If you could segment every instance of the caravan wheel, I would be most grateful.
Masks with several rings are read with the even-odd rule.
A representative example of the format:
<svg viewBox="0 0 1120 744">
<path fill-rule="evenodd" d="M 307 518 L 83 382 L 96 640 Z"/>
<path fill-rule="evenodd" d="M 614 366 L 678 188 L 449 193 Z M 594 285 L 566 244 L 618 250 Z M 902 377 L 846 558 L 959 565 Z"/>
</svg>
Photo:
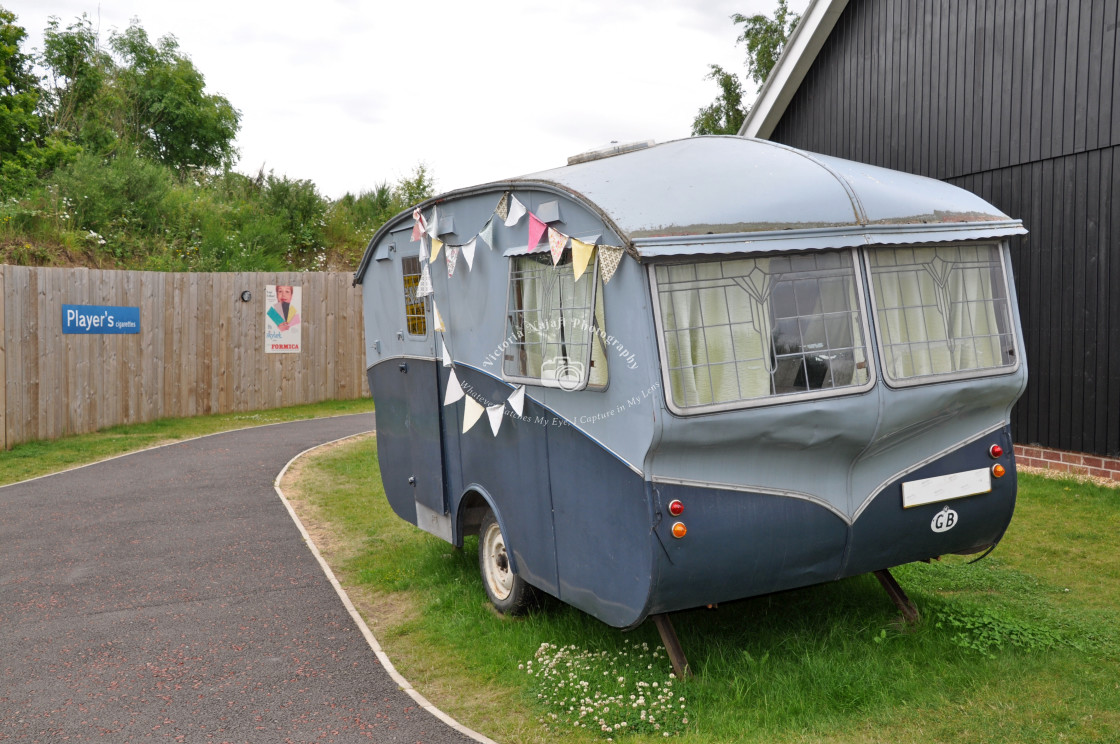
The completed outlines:
<svg viewBox="0 0 1120 744">
<path fill-rule="evenodd" d="M 479 565 L 484 587 L 488 597 L 497 610 L 503 614 L 516 615 L 524 613 L 533 601 L 533 588 L 512 571 L 507 551 L 505 539 L 495 515 L 490 510 L 482 520 L 479 536 Z"/>
</svg>

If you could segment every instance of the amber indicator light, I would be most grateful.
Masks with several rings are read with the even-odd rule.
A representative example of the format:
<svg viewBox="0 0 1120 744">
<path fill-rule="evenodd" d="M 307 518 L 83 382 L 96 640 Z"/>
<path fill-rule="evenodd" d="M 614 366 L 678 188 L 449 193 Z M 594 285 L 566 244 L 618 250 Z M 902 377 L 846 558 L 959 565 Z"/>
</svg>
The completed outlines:
<svg viewBox="0 0 1120 744">
<path fill-rule="evenodd" d="M 674 500 L 669 503 L 668 508 L 670 513 L 674 516 L 678 516 L 682 514 L 684 510 L 684 504 L 679 500 Z"/>
<path fill-rule="evenodd" d="M 672 533 L 675 538 L 683 538 L 687 533 L 687 529 L 684 523 L 680 522 L 675 522 L 672 527 Z"/>
<path fill-rule="evenodd" d="M 997 478 L 1002 477 L 1006 473 L 1006 469 L 1003 465 L 996 463 L 992 468 L 992 474 Z"/>
</svg>

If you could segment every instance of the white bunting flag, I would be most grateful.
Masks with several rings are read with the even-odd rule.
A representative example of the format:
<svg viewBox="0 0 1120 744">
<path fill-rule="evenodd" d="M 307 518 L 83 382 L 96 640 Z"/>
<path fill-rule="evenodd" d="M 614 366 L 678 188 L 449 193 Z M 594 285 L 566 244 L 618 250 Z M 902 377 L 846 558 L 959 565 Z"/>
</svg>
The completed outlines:
<svg viewBox="0 0 1120 744">
<path fill-rule="evenodd" d="M 453 277 L 460 250 L 460 246 L 448 245 L 446 247 L 446 256 L 448 279 Z"/>
<path fill-rule="evenodd" d="M 452 369 L 449 376 L 445 397 L 443 405 L 449 405 L 454 403 L 463 398 L 465 394 L 460 383 L 457 378 L 454 369 Z"/>
<path fill-rule="evenodd" d="M 476 246 L 477 237 L 471 239 L 468 243 L 462 246 L 462 254 L 466 262 L 469 271 L 473 269 L 473 263 Z"/>
<path fill-rule="evenodd" d="M 433 209 L 431 217 L 427 222 L 426 226 L 428 235 L 434 239 L 438 237 L 438 208 L 434 207 Z"/>
<path fill-rule="evenodd" d="M 518 386 L 506 401 L 510 407 L 517 415 L 519 417 L 523 417 L 525 390 L 524 386 Z"/>
<path fill-rule="evenodd" d="M 420 298 L 432 295 L 434 291 L 430 275 L 428 263 L 423 263 L 421 269 L 421 276 L 416 287 L 416 296 Z"/>
<path fill-rule="evenodd" d="M 497 436 L 504 418 L 504 404 L 499 404 L 485 407 L 494 436 Z"/>
<path fill-rule="evenodd" d="M 487 245 L 489 249 L 493 250 L 494 246 L 493 231 L 494 227 L 493 222 L 494 222 L 492 216 L 487 222 L 485 226 L 479 235 Z"/>
<path fill-rule="evenodd" d="M 446 332 L 443 319 L 433 299 L 432 305 L 433 315 L 433 322 L 434 330 L 440 332 Z"/>
<path fill-rule="evenodd" d="M 449 353 L 448 348 L 445 343 L 443 344 L 442 353 L 442 362 L 444 367 L 453 367 L 453 363 Z"/>
<path fill-rule="evenodd" d="M 470 396 L 466 396 L 465 401 L 463 428 L 462 433 L 467 433 L 479 419 L 485 410 L 483 406 Z"/>
<path fill-rule="evenodd" d="M 564 251 L 568 240 L 568 236 L 550 227 L 547 232 L 553 263 L 554 265 L 558 264 Z"/>
<path fill-rule="evenodd" d="M 426 235 L 420 235 L 419 261 L 423 264 L 429 263 L 429 254 L 428 239 Z"/>
<path fill-rule="evenodd" d="M 505 226 L 512 227 L 516 225 L 519 221 L 527 212 L 526 208 L 516 197 L 511 195 L 509 213 L 504 222 Z"/>
</svg>

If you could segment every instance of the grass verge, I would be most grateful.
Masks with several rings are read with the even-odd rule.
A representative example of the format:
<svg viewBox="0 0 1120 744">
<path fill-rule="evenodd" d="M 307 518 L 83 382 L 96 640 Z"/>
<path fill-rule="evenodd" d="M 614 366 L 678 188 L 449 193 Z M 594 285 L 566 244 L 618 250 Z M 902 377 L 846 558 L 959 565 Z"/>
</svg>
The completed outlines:
<svg viewBox="0 0 1120 744">
<path fill-rule="evenodd" d="M 400 520 L 390 510 L 382 493 L 373 437 L 340 445 L 309 459 L 285 481 L 285 491 L 342 582 L 396 666 L 430 700 L 463 723 L 504 744 L 525 742 L 664 741 L 666 734 L 687 742 L 1120 742 L 1120 548 L 1113 537 L 1120 527 L 1120 491 L 1084 483 L 1022 475 L 1018 511 L 999 550 L 975 565 L 960 557 L 902 567 L 894 573 L 925 615 L 913 630 L 899 625 L 895 610 L 872 577 L 866 576 L 675 615 L 673 619 L 697 676 L 674 687 L 673 703 L 686 705 L 673 726 L 599 726 L 602 707 L 592 695 L 601 677 L 617 678 L 613 659 L 644 644 L 657 648 L 657 634 L 649 624 L 624 634 L 556 601 L 521 619 L 501 618 L 489 608 L 478 577 L 474 539 L 460 551 Z M 642 657 L 646 684 L 669 679 L 665 658 Z M 569 664 L 562 675 L 528 674 L 530 666 Z M 601 693 L 628 706 L 634 687 Z"/>
<path fill-rule="evenodd" d="M 368 399 L 330 401 L 284 408 L 186 418 L 168 418 L 146 423 L 116 426 L 92 433 L 20 444 L 5 452 L 0 452 L 0 486 L 174 441 L 235 429 L 294 420 L 368 412 L 373 411 L 373 401 Z"/>
</svg>

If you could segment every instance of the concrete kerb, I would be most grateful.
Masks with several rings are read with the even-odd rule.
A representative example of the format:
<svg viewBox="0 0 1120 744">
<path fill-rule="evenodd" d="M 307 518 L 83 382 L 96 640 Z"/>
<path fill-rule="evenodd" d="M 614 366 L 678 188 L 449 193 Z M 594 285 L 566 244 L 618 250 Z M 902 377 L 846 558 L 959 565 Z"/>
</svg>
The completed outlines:
<svg viewBox="0 0 1120 744">
<path fill-rule="evenodd" d="M 421 707 L 448 726 L 482 744 L 498 744 L 487 737 L 464 726 L 435 706 L 413 687 L 410 682 L 399 673 L 383 650 L 327 563 L 280 487 L 282 479 L 288 470 L 296 460 L 314 451 L 371 432 L 367 432 L 340 438 L 311 447 L 297 454 L 289 460 L 281 470 L 274 481 L 274 489 L 300 532 L 304 540 L 339 597 L 350 616 L 360 630 L 369 645 L 394 682 Z"/>
</svg>

